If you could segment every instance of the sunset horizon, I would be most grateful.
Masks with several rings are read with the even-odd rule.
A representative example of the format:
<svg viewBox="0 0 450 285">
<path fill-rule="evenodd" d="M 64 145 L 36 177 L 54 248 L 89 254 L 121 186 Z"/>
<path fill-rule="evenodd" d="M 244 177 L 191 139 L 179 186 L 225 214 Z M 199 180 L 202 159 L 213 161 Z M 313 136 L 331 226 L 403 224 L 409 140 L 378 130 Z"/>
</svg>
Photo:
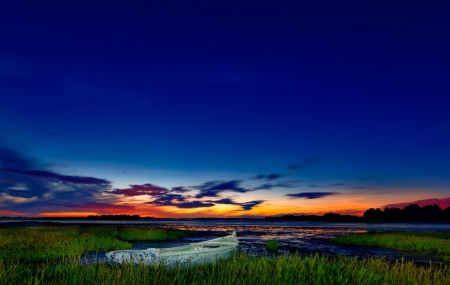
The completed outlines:
<svg viewBox="0 0 450 285">
<path fill-rule="evenodd" d="M 283 172 L 257 173 L 238 176 L 225 175 L 236 178 L 226 180 L 212 179 L 192 185 L 172 184 L 178 186 L 166 187 L 162 184 L 129 184 L 128 187 L 116 188 L 113 180 L 90 176 L 79 176 L 69 173 L 60 173 L 53 170 L 55 164 L 29 157 L 11 148 L 6 147 L 4 143 L 0 151 L 3 165 L 0 171 L 3 175 L 0 181 L 4 186 L 9 185 L 1 194 L 2 204 L 0 216 L 47 217 L 83 217 L 91 215 L 115 215 L 120 214 L 145 216 L 159 218 L 262 218 L 269 216 L 288 215 L 323 215 L 327 213 L 361 216 L 370 208 L 402 208 L 410 204 L 417 204 L 421 206 L 436 204 L 443 209 L 450 206 L 450 198 L 443 193 L 430 194 L 431 190 L 415 189 L 395 189 L 399 193 L 393 196 L 394 190 L 389 190 L 384 187 L 362 186 L 340 180 L 336 180 L 323 183 L 302 182 L 324 158 L 319 156 L 308 158 L 296 165 L 289 165 Z M 45 195 L 34 193 L 32 189 L 43 189 Z"/>
</svg>

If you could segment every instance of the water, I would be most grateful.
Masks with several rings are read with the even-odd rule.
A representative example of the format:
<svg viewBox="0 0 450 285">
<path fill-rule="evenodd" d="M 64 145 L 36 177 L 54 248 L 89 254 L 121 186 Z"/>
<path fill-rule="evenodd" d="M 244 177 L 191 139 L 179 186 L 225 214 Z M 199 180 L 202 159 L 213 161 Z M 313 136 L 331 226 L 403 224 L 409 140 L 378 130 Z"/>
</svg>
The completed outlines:
<svg viewBox="0 0 450 285">
<path fill-rule="evenodd" d="M 147 220 L 125 221 L 97 221 L 75 220 L 68 221 L 48 220 L 44 220 L 40 222 L 50 222 L 54 224 L 96 224 L 125 225 L 185 229 L 193 230 L 199 232 L 198 236 L 183 238 L 175 241 L 163 242 L 133 242 L 133 249 L 145 249 L 151 247 L 158 248 L 179 246 L 202 241 L 230 234 L 236 230 L 242 250 L 252 255 L 259 255 L 274 254 L 265 250 L 265 244 L 267 240 L 276 239 L 279 243 L 279 254 L 298 252 L 303 253 L 318 253 L 331 256 L 340 255 L 363 258 L 370 257 L 385 257 L 390 260 L 412 260 L 420 264 L 439 263 L 440 261 L 431 255 L 372 247 L 345 246 L 333 244 L 328 241 L 329 238 L 352 233 L 363 233 L 369 231 L 402 230 L 400 231 L 450 231 L 450 224 L 380 224 L 346 223 L 308 222 L 282 221 L 248 220 Z M 105 261 L 105 252 L 91 253 L 86 254 L 86 262 L 95 260 Z M 15 224 L 22 225 L 28 224 L 30 220 L 9 220 Z"/>
<path fill-rule="evenodd" d="M 329 256 L 342 255 L 361 258 L 374 257 L 385 257 L 390 260 L 413 260 L 417 263 L 437 263 L 441 261 L 430 255 L 372 247 L 346 246 L 330 243 L 327 239 L 352 233 L 363 233 L 369 231 L 399 230 L 406 231 L 428 231 L 443 230 L 450 231 L 450 224 L 361 224 L 349 223 L 343 224 L 320 222 L 280 222 L 270 223 L 266 221 L 253 222 L 240 222 L 226 225 L 222 223 L 186 224 L 160 225 L 164 227 L 195 230 L 201 234 L 196 237 L 189 237 L 173 242 L 167 246 L 177 246 L 209 239 L 229 234 L 233 231 L 238 232 L 239 243 L 242 249 L 251 255 L 260 255 L 273 254 L 265 249 L 266 240 L 276 239 L 279 243 L 279 249 L 277 254 L 292 253 L 296 252 L 303 253 L 318 253 Z M 135 243 L 133 248 L 144 249 L 148 247 L 167 247 L 166 244 L 146 243 Z"/>
</svg>

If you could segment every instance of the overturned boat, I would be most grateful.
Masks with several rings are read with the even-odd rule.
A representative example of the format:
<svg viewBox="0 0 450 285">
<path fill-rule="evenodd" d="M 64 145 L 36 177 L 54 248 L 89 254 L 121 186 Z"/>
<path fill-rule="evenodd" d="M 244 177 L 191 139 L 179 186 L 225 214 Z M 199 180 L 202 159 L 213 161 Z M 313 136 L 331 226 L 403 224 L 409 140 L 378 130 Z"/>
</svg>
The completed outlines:
<svg viewBox="0 0 450 285">
<path fill-rule="evenodd" d="M 149 248 L 146 250 L 123 250 L 113 251 L 106 253 L 106 257 L 109 262 L 123 264 L 151 264 L 160 265 L 162 264 L 171 266 L 179 264 L 186 265 L 208 263 L 218 259 L 227 258 L 231 256 L 238 245 L 238 240 L 235 231 L 232 234 L 227 236 L 197 243 L 194 243 L 184 246 L 169 248 Z"/>
</svg>

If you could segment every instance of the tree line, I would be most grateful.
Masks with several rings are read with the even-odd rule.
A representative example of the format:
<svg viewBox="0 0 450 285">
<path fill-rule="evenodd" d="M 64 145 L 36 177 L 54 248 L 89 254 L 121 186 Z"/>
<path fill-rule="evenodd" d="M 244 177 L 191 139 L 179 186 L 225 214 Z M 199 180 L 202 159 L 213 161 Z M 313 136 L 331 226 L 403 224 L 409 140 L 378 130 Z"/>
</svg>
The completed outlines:
<svg viewBox="0 0 450 285">
<path fill-rule="evenodd" d="M 141 216 L 137 215 L 117 214 L 115 215 L 90 215 L 86 217 L 85 218 L 85 219 L 92 220 L 136 220 L 141 218 L 139 217 Z"/>
<path fill-rule="evenodd" d="M 322 216 L 318 215 L 289 215 L 265 217 L 266 220 L 281 220 L 304 221 L 315 221 L 338 222 L 379 222 L 384 223 L 413 222 L 420 223 L 418 222 L 435 223 L 450 223 L 450 207 L 443 209 L 437 205 L 427 205 L 422 207 L 417 204 L 410 204 L 402 209 L 398 208 L 386 208 L 382 210 L 378 208 L 371 208 L 365 211 L 364 216 L 344 215 L 330 212 Z"/>
<path fill-rule="evenodd" d="M 426 223 L 435 222 L 437 223 L 442 222 L 450 222 L 450 207 L 443 209 L 436 204 L 432 205 L 428 205 L 421 207 L 417 204 L 410 204 L 402 209 L 396 208 L 385 208 L 384 210 L 371 208 L 367 210 L 364 214 L 364 218 L 369 222 L 428 222 Z"/>
</svg>

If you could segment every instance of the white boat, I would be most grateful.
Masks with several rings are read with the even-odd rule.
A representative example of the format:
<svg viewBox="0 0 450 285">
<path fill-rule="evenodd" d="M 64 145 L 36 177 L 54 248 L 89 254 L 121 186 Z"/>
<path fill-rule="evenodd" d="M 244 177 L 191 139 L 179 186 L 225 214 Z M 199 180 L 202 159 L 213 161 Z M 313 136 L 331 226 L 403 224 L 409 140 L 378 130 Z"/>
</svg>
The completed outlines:
<svg viewBox="0 0 450 285">
<path fill-rule="evenodd" d="M 231 233 L 233 234 L 223 237 L 209 240 L 184 246 L 169 248 L 149 248 L 146 250 L 123 250 L 113 251 L 106 253 L 106 257 L 109 262 L 123 264 L 128 264 L 132 263 L 137 264 L 162 264 L 171 266 L 179 264 L 186 265 L 208 263 L 218 259 L 227 258 L 231 256 L 238 245 L 238 240 L 235 232 Z"/>
</svg>

